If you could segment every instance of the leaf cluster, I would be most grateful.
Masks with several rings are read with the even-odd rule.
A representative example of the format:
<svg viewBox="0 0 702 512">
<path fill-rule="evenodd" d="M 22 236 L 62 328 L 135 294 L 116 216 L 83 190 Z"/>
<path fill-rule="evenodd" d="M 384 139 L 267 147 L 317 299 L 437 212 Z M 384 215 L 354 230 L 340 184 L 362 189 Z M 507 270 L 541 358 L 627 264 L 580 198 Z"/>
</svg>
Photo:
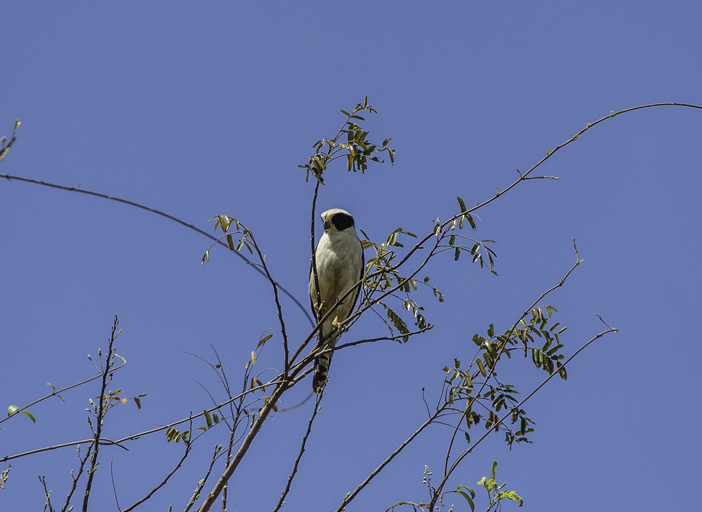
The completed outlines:
<svg viewBox="0 0 702 512">
<path fill-rule="evenodd" d="M 323 175 L 330 163 L 337 159 L 345 157 L 348 171 L 364 173 L 368 168 L 369 161 L 383 163 L 379 155 L 386 152 L 392 164 L 394 162 L 395 150 L 388 146 L 391 138 L 386 138 L 380 143 L 374 143 L 369 140 L 369 131 L 364 129 L 359 123 L 367 120 L 359 114 L 365 112 L 378 113 L 368 102 L 367 95 L 362 103 L 357 104 L 351 111 L 339 110 L 346 118 L 344 123 L 333 139 L 323 138 L 314 143 L 312 147 L 316 152 L 308 158 L 307 164 L 297 165 L 307 170 L 306 181 L 309 180 L 310 172 L 320 185 L 324 183 Z"/>
<path fill-rule="evenodd" d="M 550 374 L 556 372 L 563 379 L 567 378 L 566 368 L 562 364 L 563 355 L 561 351 L 560 335 L 567 329 L 558 323 L 549 324 L 552 314 L 558 310 L 551 306 L 532 308 L 529 314 L 519 319 L 518 323 L 500 334 L 496 334 L 493 323 L 488 327 L 486 335 L 474 334 L 472 340 L 477 347 L 475 355 L 466 368 L 462 368 L 461 361 L 455 358 L 453 368 L 445 367 L 446 376 L 443 391 L 446 401 L 454 407 L 462 402 L 465 419 L 465 436 L 467 443 L 471 441 L 468 430 L 483 421 L 486 430 L 504 430 L 505 440 L 510 448 L 515 443 L 529 442 L 527 435 L 533 431 L 533 422 L 526 416 L 526 412 L 518 406 L 519 401 L 516 396 L 519 392 L 514 385 L 504 383 L 499 380 L 497 374 L 497 363 L 504 356 L 511 359 L 513 352 L 524 350 L 524 357 L 530 350 L 535 368 L 544 370 Z M 505 411 L 511 412 L 510 421 L 512 425 L 517 424 L 516 431 L 506 425 L 499 419 Z M 538 337 L 546 340 L 542 346 L 536 346 L 535 341 Z"/>
</svg>

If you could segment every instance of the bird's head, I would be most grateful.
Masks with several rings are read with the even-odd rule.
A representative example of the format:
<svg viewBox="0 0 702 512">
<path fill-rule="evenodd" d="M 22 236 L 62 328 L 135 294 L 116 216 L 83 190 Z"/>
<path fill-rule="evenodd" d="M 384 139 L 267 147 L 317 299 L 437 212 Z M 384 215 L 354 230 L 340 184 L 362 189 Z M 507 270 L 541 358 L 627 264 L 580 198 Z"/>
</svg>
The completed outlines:
<svg viewBox="0 0 702 512">
<path fill-rule="evenodd" d="M 336 208 L 325 211 L 321 215 L 325 232 L 333 230 L 340 232 L 345 230 L 354 226 L 354 220 L 351 214 L 344 210 Z"/>
</svg>

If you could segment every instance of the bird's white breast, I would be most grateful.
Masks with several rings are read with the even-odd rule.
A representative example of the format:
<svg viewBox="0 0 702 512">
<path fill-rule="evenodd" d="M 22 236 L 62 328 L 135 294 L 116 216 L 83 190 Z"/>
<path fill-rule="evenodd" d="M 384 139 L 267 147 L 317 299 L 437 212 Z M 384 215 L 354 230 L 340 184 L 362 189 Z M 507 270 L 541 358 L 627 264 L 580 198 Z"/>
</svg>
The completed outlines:
<svg viewBox="0 0 702 512">
<path fill-rule="evenodd" d="M 336 231 L 326 232 L 320 239 L 315 254 L 321 298 L 325 308 L 333 307 L 339 298 L 360 279 L 363 260 L 361 244 L 353 228 L 349 228 L 341 232 Z M 350 293 L 337 308 L 334 315 L 325 322 L 325 330 L 329 332 L 334 316 L 343 321 L 349 315 L 354 304 L 355 293 Z M 310 295 L 311 303 L 316 303 L 316 295 L 312 275 L 310 281 Z"/>
</svg>

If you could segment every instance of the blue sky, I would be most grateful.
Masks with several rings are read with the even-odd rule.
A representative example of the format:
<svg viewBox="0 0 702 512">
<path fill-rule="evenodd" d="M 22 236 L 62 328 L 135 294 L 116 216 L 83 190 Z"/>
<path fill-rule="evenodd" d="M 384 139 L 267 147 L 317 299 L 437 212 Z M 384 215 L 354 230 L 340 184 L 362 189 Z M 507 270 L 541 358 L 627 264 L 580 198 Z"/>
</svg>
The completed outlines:
<svg viewBox="0 0 702 512">
<path fill-rule="evenodd" d="M 654 102 L 702 103 L 701 4 L 685 2 L 441 2 L 360 2 L 344 6 L 328 2 L 214 3 L 149 2 L 130 5 L 22 2 L 3 7 L 0 135 L 10 135 L 15 118 L 22 120 L 17 143 L 0 167 L 0 172 L 94 190 L 149 205 L 211 231 L 210 217 L 222 213 L 242 219 L 255 233 L 275 277 L 305 303 L 309 264 L 309 212 L 312 188 L 297 165 L 305 162 L 316 139 L 333 136 L 344 119 L 337 110 L 351 108 L 366 95 L 379 113 L 367 123 L 377 141 L 390 136 L 397 153 L 395 165 L 372 166 L 365 175 L 330 169 L 318 208 L 342 207 L 353 213 L 358 227 L 379 241 L 396 227 L 425 234 L 435 218 L 455 214 L 457 195 L 471 205 L 483 201 L 583 127 L 612 111 Z M 569 354 L 603 328 L 595 312 L 621 331 L 594 344 L 571 364 L 568 382 L 552 382 L 526 405 L 536 429 L 531 443 L 508 451 L 497 435 L 479 447 L 450 482 L 472 486 L 499 460 L 498 478 L 525 498 L 524 510 L 688 510 L 698 500 L 700 402 L 695 392 L 702 350 L 697 336 L 702 274 L 699 265 L 702 114 L 698 110 L 666 107 L 634 112 L 599 125 L 549 160 L 540 170 L 561 179 L 528 181 L 480 212 L 477 238 L 496 240 L 498 278 L 465 261 L 439 260 L 428 271 L 447 301 L 423 300 L 434 331 L 405 345 L 387 342 L 344 350 L 335 356 L 326 395 L 286 508 L 330 510 L 425 419 L 421 388 L 434 398 L 441 385 L 444 365 L 473 356 L 471 337 L 493 323 L 502 331 L 544 290 L 555 284 L 573 263 L 573 237 L 584 261 L 566 284 L 546 301 L 559 309 L 558 321 L 570 327 L 564 340 Z M 114 378 L 126 396 L 148 393 L 139 412 L 131 403 L 110 412 L 105 435 L 116 438 L 185 417 L 211 404 L 199 381 L 221 397 L 214 374 L 189 352 L 212 358 L 213 344 L 238 387 L 243 365 L 263 332 L 275 334 L 256 366 L 280 369 L 277 322 L 269 288 L 261 277 L 224 250 L 214 250 L 206 267 L 199 265 L 209 240 L 162 218 L 117 203 L 4 179 L 0 184 L 0 328 L 2 405 L 25 404 L 48 392 L 47 381 L 60 388 L 95 373 L 86 356 L 105 346 L 114 314 L 124 330 L 117 349 L 129 362 Z M 230 510 L 272 510 L 284 485 L 313 404 L 273 416 L 230 484 Z M 117 510 L 108 471 L 113 470 L 122 508 L 147 493 L 182 452 L 160 435 L 129 444 L 130 451 L 106 449 L 91 502 L 95 510 Z M 97 388 L 81 388 L 32 409 L 36 424 L 21 416 L 2 424 L 0 456 L 90 436 L 84 410 Z M 423 501 L 423 465 L 440 475 L 449 430 L 438 425 L 427 431 L 347 509 L 384 510 L 399 500 Z M 56 505 L 62 503 L 77 459 L 71 448 L 14 461 L 6 489 L 0 490 L 0 510 L 39 510 L 44 501 L 36 474 L 45 474 Z M 145 509 L 182 509 L 225 431 L 215 428 L 200 440 L 199 453 Z M 516 359 L 502 377 L 526 393 L 543 376 Z M 283 302 L 290 332 L 298 341 L 310 331 L 305 317 L 289 302 Z M 368 314 L 343 338 L 347 341 L 379 335 L 383 325 Z M 306 381 L 283 401 L 289 407 L 309 394 Z"/>
</svg>

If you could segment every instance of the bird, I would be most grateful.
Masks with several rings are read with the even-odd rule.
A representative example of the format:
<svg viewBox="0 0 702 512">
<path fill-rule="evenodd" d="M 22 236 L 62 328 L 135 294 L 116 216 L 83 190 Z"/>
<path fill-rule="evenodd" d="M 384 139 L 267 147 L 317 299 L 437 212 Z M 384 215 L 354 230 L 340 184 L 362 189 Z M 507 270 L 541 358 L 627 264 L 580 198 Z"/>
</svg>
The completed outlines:
<svg viewBox="0 0 702 512">
<path fill-rule="evenodd" d="M 361 285 L 342 300 L 341 297 L 363 278 L 365 264 L 362 244 L 356 233 L 353 216 L 345 210 L 334 208 L 321 213 L 324 229 L 324 233 L 316 246 L 315 257 L 321 302 L 321 308 L 317 303 L 317 291 L 313 269 L 310 270 L 309 290 L 310 306 L 318 323 L 326 312 L 335 308 L 321 326 L 318 336 L 317 347 L 329 347 L 333 349 L 342 333 L 340 324 L 346 320 L 355 307 Z M 316 357 L 314 365 L 313 390 L 319 394 L 326 384 L 328 372 L 332 357 L 332 350 Z"/>
</svg>

